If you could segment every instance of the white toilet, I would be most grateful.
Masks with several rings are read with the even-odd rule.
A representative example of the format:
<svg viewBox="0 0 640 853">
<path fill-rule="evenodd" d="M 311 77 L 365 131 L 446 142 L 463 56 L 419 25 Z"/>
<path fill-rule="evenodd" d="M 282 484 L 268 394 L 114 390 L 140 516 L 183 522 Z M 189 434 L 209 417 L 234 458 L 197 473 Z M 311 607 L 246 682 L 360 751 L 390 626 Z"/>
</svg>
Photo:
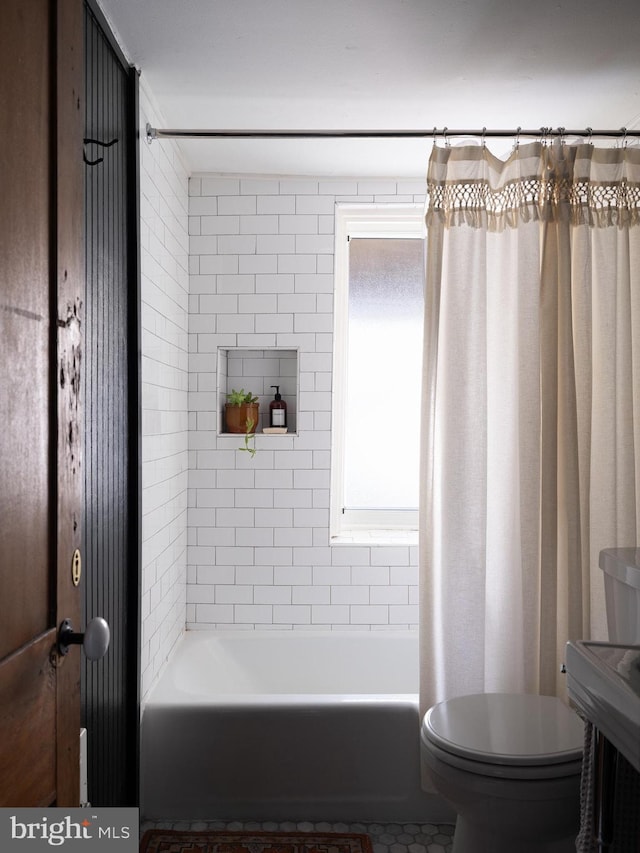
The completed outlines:
<svg viewBox="0 0 640 853">
<path fill-rule="evenodd" d="M 481 694 L 457 697 L 433 706 L 424 717 L 421 733 L 421 749 L 423 765 L 438 792 L 453 805 L 458 814 L 452 853 L 575 853 L 575 840 L 579 827 L 579 795 L 584 727 L 577 715 L 554 697 L 506 694 Z M 609 641 L 625 644 L 640 644 L 640 548 L 602 550 L 599 563 L 604 573 Z"/>
<path fill-rule="evenodd" d="M 604 581 L 608 642 L 626 645 L 640 645 L 640 547 L 631 548 L 613 548 L 605 549 L 600 552 L 599 565 L 604 574 Z"/>
<path fill-rule="evenodd" d="M 421 734 L 422 762 L 437 791 L 454 806 L 458 814 L 452 853 L 575 853 L 575 840 L 579 827 L 579 795 L 584 727 L 579 717 L 555 697 L 492 693 L 457 697 L 435 705 L 425 714 Z"/>
</svg>

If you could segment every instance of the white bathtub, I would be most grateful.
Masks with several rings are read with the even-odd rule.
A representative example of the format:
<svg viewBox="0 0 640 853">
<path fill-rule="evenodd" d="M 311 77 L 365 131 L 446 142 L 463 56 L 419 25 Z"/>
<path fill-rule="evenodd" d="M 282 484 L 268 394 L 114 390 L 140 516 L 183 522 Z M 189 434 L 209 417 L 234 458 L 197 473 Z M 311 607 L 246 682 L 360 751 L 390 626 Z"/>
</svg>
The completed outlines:
<svg viewBox="0 0 640 853">
<path fill-rule="evenodd" d="M 406 821 L 437 822 L 452 820 L 452 812 L 437 796 L 423 792 L 420 785 L 418 686 L 418 645 L 416 632 L 343 632 L 270 631 L 198 632 L 187 632 L 145 705 L 142 721 L 141 770 L 141 811 L 144 818 L 248 820 Z"/>
</svg>

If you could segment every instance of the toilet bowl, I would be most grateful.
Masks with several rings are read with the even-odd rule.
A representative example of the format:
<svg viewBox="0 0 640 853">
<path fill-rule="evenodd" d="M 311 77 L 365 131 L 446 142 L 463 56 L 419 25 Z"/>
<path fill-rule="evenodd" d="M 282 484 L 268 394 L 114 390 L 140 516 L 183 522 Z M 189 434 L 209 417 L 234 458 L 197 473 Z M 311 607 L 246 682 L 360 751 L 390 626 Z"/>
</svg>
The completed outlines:
<svg viewBox="0 0 640 853">
<path fill-rule="evenodd" d="M 578 716 L 555 697 L 495 693 L 456 697 L 433 706 L 424 717 L 421 732 L 421 754 L 424 769 L 436 789 L 456 810 L 458 815 L 452 853 L 568 853 L 575 853 L 575 840 L 579 827 L 579 794 L 584 728 Z"/>
</svg>

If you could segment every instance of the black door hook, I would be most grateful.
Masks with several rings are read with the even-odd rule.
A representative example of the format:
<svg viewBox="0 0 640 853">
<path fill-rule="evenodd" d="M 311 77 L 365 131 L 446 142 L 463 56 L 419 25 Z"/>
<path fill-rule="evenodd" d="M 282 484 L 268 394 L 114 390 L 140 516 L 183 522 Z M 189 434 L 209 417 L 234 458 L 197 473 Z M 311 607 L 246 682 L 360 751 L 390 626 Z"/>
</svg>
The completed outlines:
<svg viewBox="0 0 640 853">
<path fill-rule="evenodd" d="M 109 148 L 118 142 L 117 137 L 108 142 L 103 142 L 103 141 L 91 138 L 83 138 L 83 146 L 92 145 L 96 145 L 105 148 Z M 93 160 L 88 159 L 84 147 L 83 148 L 83 161 L 88 165 L 93 166 L 103 161 L 103 156 Z"/>
</svg>

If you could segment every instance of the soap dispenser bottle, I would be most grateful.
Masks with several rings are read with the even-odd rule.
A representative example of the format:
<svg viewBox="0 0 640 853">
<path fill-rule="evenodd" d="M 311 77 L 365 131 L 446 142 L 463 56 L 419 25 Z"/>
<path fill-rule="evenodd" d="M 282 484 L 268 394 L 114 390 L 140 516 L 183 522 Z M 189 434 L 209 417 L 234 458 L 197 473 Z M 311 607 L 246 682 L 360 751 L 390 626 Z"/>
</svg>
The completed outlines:
<svg viewBox="0 0 640 853">
<path fill-rule="evenodd" d="M 279 385 L 273 385 L 269 387 L 276 389 L 274 400 L 272 400 L 269 407 L 270 413 L 270 427 L 287 427 L 287 406 L 286 402 L 282 400 L 282 396 L 279 392 Z"/>
</svg>

